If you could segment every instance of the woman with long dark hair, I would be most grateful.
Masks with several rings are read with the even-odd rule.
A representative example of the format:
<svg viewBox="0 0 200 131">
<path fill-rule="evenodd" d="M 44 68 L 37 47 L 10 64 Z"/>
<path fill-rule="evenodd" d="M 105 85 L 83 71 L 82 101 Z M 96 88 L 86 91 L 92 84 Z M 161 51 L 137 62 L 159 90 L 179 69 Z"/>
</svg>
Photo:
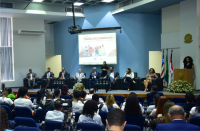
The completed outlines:
<svg viewBox="0 0 200 131">
<path fill-rule="evenodd" d="M 6 111 L 3 107 L 0 107 L 0 113 L 1 111 L 0 116 L 0 131 L 5 131 L 5 129 L 10 129 L 8 117 L 8 115 Z"/>
<path fill-rule="evenodd" d="M 190 121 L 191 118 L 195 116 L 200 116 L 200 94 L 197 99 L 197 103 L 195 107 L 194 107 L 190 110 L 190 114 L 188 120 Z"/>
<path fill-rule="evenodd" d="M 61 89 L 61 95 L 68 95 L 72 97 L 73 97 L 72 93 L 69 91 L 71 90 L 69 90 L 67 85 L 63 85 Z"/>
<path fill-rule="evenodd" d="M 194 67 L 193 60 L 190 56 L 186 56 L 183 61 L 184 65 L 184 69 L 193 69 L 194 71 Z"/>
<path fill-rule="evenodd" d="M 127 88 L 128 92 L 130 90 L 130 86 L 134 83 L 134 84 L 137 83 L 133 80 L 132 79 L 134 78 L 134 74 L 131 70 L 130 68 L 127 68 L 126 72 L 123 78 L 124 78 L 124 81 L 128 82 L 128 90 Z"/>
<path fill-rule="evenodd" d="M 132 92 L 131 92 L 127 98 L 126 101 L 124 109 L 125 114 L 128 116 L 137 116 L 142 115 L 142 109 L 140 108 L 142 108 L 140 104 L 136 94 Z M 122 109 L 123 111 L 123 106 Z"/>
<path fill-rule="evenodd" d="M 144 80 L 144 84 L 145 88 L 144 92 L 145 92 L 149 89 L 147 88 L 150 81 L 151 83 L 152 81 L 152 79 L 158 78 L 158 77 L 155 72 L 154 68 L 150 68 L 149 71 L 149 72 L 146 77 L 146 80 Z"/>
<path fill-rule="evenodd" d="M 103 63 L 103 66 L 101 68 L 102 74 L 101 72 L 101 77 L 105 77 L 106 76 L 108 71 L 109 71 L 108 65 L 107 64 L 105 60 Z"/>
<path fill-rule="evenodd" d="M 33 103 L 36 104 L 40 104 L 42 101 L 42 92 L 38 91 L 37 90 L 37 94 L 36 99 L 34 99 Z"/>
<path fill-rule="evenodd" d="M 159 101 L 160 95 L 159 94 L 155 94 L 153 98 L 154 104 L 155 105 L 150 105 L 147 109 L 147 113 L 151 113 L 154 109 L 157 109 L 158 99 Z"/>
</svg>

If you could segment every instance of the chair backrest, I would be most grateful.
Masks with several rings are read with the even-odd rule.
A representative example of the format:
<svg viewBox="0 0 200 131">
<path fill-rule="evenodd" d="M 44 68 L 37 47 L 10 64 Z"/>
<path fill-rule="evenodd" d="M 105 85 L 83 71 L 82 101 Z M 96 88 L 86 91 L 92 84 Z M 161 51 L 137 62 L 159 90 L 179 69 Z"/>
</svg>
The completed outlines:
<svg viewBox="0 0 200 131">
<path fill-rule="evenodd" d="M 177 105 L 181 105 L 183 103 L 187 103 L 186 99 L 183 97 L 175 97 L 171 98 L 171 101 L 175 103 Z"/>
<path fill-rule="evenodd" d="M 29 96 L 32 97 L 37 97 L 37 94 L 35 93 L 30 93 Z"/>
<path fill-rule="evenodd" d="M 75 122 L 78 122 L 79 117 L 81 114 L 82 113 L 76 112 L 75 113 Z"/>
<path fill-rule="evenodd" d="M 46 120 L 45 123 L 45 130 L 48 131 L 54 131 L 55 129 L 59 129 L 60 130 L 62 126 L 62 123 L 64 122 L 59 122 Z"/>
<path fill-rule="evenodd" d="M 40 129 L 33 127 L 18 127 L 14 128 L 14 131 L 42 131 Z"/>
<path fill-rule="evenodd" d="M 125 131 L 133 131 L 135 130 L 138 131 L 142 129 L 140 127 L 136 125 L 126 124 L 124 130 Z"/>
<path fill-rule="evenodd" d="M 121 106 L 121 103 L 118 101 L 114 101 L 119 105 L 117 106 Z"/>
<path fill-rule="evenodd" d="M 98 96 L 104 100 L 105 103 L 106 99 L 105 96 L 101 95 Z"/>
<path fill-rule="evenodd" d="M 102 131 L 103 129 L 101 128 L 103 127 L 97 124 L 87 123 L 77 123 L 77 129 L 82 129 L 82 131 L 90 131 L 88 130 L 97 131 Z"/>
<path fill-rule="evenodd" d="M 0 105 L 4 105 L 10 108 L 11 111 L 12 109 L 12 107 L 7 103 L 0 103 Z"/>
<path fill-rule="evenodd" d="M 14 124 L 15 127 L 20 126 L 34 127 L 37 127 L 37 125 L 34 119 L 33 118 L 25 117 L 15 117 L 14 122 L 15 120 L 15 126 Z"/>
<path fill-rule="evenodd" d="M 106 125 L 107 113 L 108 112 L 103 111 L 99 111 L 99 115 L 101 116 L 102 123 L 103 123 L 105 127 Z"/>
<path fill-rule="evenodd" d="M 44 121 L 44 115 L 46 116 L 46 114 L 49 110 L 50 111 L 52 110 L 45 109 L 45 114 L 44 114 L 43 109 L 38 109 L 37 112 L 37 116 L 40 122 Z"/>
<path fill-rule="evenodd" d="M 115 108 L 112 107 L 107 107 L 109 112 L 111 110 Z"/>
<path fill-rule="evenodd" d="M 142 129 L 143 129 L 145 120 L 144 116 L 140 115 L 142 116 L 126 116 L 127 125 L 128 124 L 137 125 L 138 126 Z"/>
<path fill-rule="evenodd" d="M 133 72 L 134 74 L 134 78 L 137 78 L 138 75 L 137 72 Z"/>
<path fill-rule="evenodd" d="M 9 120 L 13 120 L 12 112 L 8 106 L 4 105 L 0 105 L 0 107 L 3 107 L 6 111 L 8 115 Z"/>
<path fill-rule="evenodd" d="M 154 102 L 152 102 L 148 105 L 154 105 Z"/>
<path fill-rule="evenodd" d="M 115 101 L 119 101 L 120 103 L 119 107 L 120 105 L 121 107 L 121 105 L 124 101 L 124 97 L 121 95 L 112 95 L 115 97 Z"/>
<path fill-rule="evenodd" d="M 36 100 L 36 97 L 31 97 L 31 98 L 32 104 L 35 98 Z"/>
<path fill-rule="evenodd" d="M 67 95 L 60 95 L 60 98 L 67 99 L 72 99 L 71 96 Z"/>
<path fill-rule="evenodd" d="M 194 116 L 196 117 L 192 117 L 190 121 L 190 125 L 191 124 L 195 125 L 200 126 L 200 116 Z"/>
<path fill-rule="evenodd" d="M 159 79 L 160 77 L 160 73 L 156 73 L 156 74 L 158 77 Z"/>
<path fill-rule="evenodd" d="M 68 99 L 69 101 L 73 101 L 73 99 Z"/>
<path fill-rule="evenodd" d="M 137 99 L 138 97 L 139 102 L 143 105 L 144 100 L 143 97 L 139 97 L 138 95 Z"/>
<path fill-rule="evenodd" d="M 84 73 L 84 74 L 86 78 L 86 73 Z"/>
<path fill-rule="evenodd" d="M 18 106 L 14 108 L 15 112 L 17 117 L 28 117 L 33 118 L 32 112 L 30 108 L 26 107 L 18 107 Z"/>
</svg>

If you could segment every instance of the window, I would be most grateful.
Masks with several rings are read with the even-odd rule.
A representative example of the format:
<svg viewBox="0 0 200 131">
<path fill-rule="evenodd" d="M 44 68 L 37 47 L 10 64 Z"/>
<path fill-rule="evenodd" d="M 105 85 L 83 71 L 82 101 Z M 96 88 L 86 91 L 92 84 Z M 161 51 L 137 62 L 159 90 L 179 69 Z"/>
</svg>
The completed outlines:
<svg viewBox="0 0 200 131">
<path fill-rule="evenodd" d="M 12 18 L 4 18 L 0 17 L 0 44 L 1 60 L 1 81 L 13 81 L 14 79 L 14 70 L 13 53 L 13 39 L 12 22 Z"/>
</svg>

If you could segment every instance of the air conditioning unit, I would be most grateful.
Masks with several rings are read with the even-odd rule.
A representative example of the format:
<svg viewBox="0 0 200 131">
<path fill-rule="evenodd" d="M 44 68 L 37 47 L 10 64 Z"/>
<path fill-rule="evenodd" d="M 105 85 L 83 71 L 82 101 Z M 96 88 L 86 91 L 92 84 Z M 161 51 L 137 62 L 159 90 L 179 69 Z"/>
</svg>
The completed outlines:
<svg viewBox="0 0 200 131">
<path fill-rule="evenodd" d="M 27 30 L 19 29 L 18 32 L 18 34 L 23 35 L 41 35 L 46 33 L 46 31 L 38 30 Z"/>
</svg>

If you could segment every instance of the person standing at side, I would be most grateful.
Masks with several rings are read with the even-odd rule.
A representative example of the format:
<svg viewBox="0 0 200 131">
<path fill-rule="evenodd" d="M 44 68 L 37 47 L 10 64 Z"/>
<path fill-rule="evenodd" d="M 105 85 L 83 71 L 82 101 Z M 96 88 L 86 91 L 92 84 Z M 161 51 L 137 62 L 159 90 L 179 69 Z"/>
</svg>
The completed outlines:
<svg viewBox="0 0 200 131">
<path fill-rule="evenodd" d="M 108 71 L 109 71 L 108 65 L 107 64 L 105 60 L 103 63 L 103 66 L 101 68 L 102 74 L 101 72 L 101 77 L 105 77 L 106 76 Z"/>
<path fill-rule="evenodd" d="M 183 61 L 184 65 L 184 69 L 193 69 L 194 71 L 194 67 L 193 60 L 190 56 L 186 56 L 188 57 L 185 57 Z"/>
</svg>

